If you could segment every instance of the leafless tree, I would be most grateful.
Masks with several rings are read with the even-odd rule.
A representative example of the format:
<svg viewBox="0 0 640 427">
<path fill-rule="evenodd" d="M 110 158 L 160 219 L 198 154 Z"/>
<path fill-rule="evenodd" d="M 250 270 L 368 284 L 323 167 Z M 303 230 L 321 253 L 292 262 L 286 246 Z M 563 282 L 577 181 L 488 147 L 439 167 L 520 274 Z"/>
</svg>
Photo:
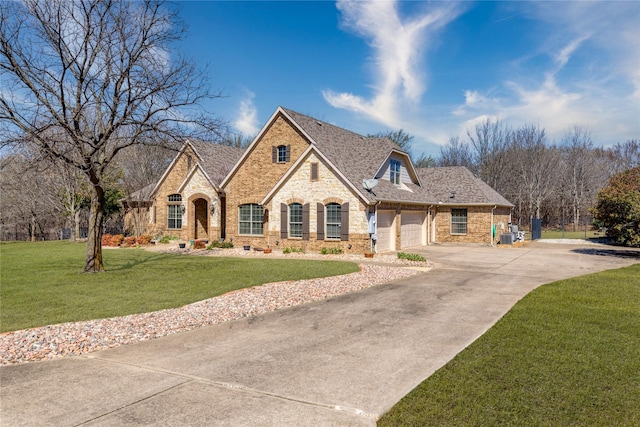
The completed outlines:
<svg viewBox="0 0 640 427">
<path fill-rule="evenodd" d="M 595 202 L 595 198 L 599 189 L 606 184 L 607 180 L 601 169 L 601 164 L 597 160 L 590 133 L 585 129 L 575 125 L 563 138 L 560 149 L 562 156 L 561 185 L 557 193 L 561 200 L 562 210 L 567 202 L 571 208 L 574 232 L 579 223 L 581 216 Z"/>
<path fill-rule="evenodd" d="M 0 144 L 4 146 L 28 143 L 33 144 L 44 154 L 67 164 L 84 174 L 92 191 L 87 250 L 84 272 L 103 271 L 101 239 L 105 208 L 105 179 L 114 160 L 125 150 L 139 144 L 153 145 L 180 139 L 190 134 L 215 132 L 223 126 L 219 121 L 210 119 L 199 107 L 204 100 L 219 96 L 210 91 L 205 74 L 197 70 L 191 62 L 173 55 L 172 45 L 183 36 L 184 30 L 176 16 L 159 0 L 132 2 L 125 0 L 26 0 L 0 3 L 0 78 L 3 82 L 0 100 Z"/>
<path fill-rule="evenodd" d="M 488 118 L 486 121 L 476 126 L 473 132 L 467 130 L 467 135 L 469 139 L 472 150 L 473 160 L 475 167 L 475 173 L 485 182 L 497 191 L 503 193 L 506 189 L 506 185 L 503 181 L 507 176 L 504 169 L 507 167 L 506 154 L 512 131 L 506 126 L 502 120 L 498 120 L 492 121 Z"/>
<path fill-rule="evenodd" d="M 440 156 L 437 162 L 438 166 L 464 166 L 473 171 L 475 170 L 475 166 L 473 164 L 473 159 L 469 145 L 461 141 L 459 137 L 455 136 L 450 138 L 447 144 L 440 148 Z"/>
<path fill-rule="evenodd" d="M 516 203 L 522 216 L 528 218 L 528 224 L 532 218 L 541 218 L 541 212 L 544 202 L 549 199 L 555 190 L 558 178 L 559 158 L 555 147 L 548 145 L 545 130 L 534 125 L 524 125 L 512 133 L 508 157 L 512 168 L 510 173 L 513 177 L 513 186 L 510 194 Z"/>
</svg>

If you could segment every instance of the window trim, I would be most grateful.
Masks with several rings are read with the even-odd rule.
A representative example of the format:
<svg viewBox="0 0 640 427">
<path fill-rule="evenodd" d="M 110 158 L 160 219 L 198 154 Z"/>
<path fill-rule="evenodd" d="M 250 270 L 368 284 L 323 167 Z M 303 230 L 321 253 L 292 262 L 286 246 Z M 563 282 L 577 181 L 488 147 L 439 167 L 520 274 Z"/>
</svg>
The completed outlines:
<svg viewBox="0 0 640 427">
<path fill-rule="evenodd" d="M 238 206 L 238 235 L 243 236 L 264 236 L 264 208 L 262 205 L 254 203 L 246 203 Z M 242 220 L 242 215 L 241 210 L 246 207 L 249 207 L 249 220 Z M 249 228 L 249 233 L 242 233 L 242 224 L 248 224 Z"/>
<path fill-rule="evenodd" d="M 341 240 L 342 232 L 341 234 L 342 222 L 342 208 L 341 204 L 333 202 L 325 205 L 325 240 Z M 333 215 L 337 215 L 337 222 L 330 222 L 330 218 L 329 211 L 330 207 L 336 207 L 336 211 Z M 335 231 L 337 225 L 337 236 Z M 331 225 L 334 228 L 330 228 Z"/>
<path fill-rule="evenodd" d="M 178 193 L 167 195 L 167 229 L 172 230 L 178 230 L 182 229 L 182 220 L 183 214 L 182 195 Z"/>
<path fill-rule="evenodd" d="M 288 205 L 288 232 L 289 238 L 298 239 L 302 239 L 303 235 L 303 204 L 295 202 Z M 295 222 L 292 219 L 294 215 L 294 211 L 294 207 L 300 211 L 295 213 L 297 215 L 299 215 Z"/>
<path fill-rule="evenodd" d="M 390 181 L 392 184 L 399 185 L 401 181 L 401 161 L 396 159 L 390 159 Z"/>
<path fill-rule="evenodd" d="M 451 216 L 450 235 L 467 235 L 468 231 L 468 209 L 464 208 L 451 208 Z M 464 232 L 460 231 L 460 227 L 464 227 Z M 457 215 L 453 213 L 457 213 Z"/>
</svg>

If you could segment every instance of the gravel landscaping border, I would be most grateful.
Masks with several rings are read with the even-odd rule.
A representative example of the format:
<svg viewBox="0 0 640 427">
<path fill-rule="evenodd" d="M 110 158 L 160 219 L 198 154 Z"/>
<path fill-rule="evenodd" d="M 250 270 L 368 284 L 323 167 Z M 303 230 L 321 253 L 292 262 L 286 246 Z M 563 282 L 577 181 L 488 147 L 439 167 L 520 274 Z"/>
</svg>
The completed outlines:
<svg viewBox="0 0 640 427">
<path fill-rule="evenodd" d="M 325 278 L 271 283 L 235 291 L 213 298 L 191 304 L 178 308 L 106 319 L 66 323 L 9 332 L 0 335 L 0 365 L 17 364 L 80 355 L 135 342 L 143 341 L 198 328 L 321 300 L 412 276 L 431 267 L 429 263 L 404 262 L 396 259 L 391 266 L 368 263 L 359 264 L 360 272 Z M 198 251 L 202 255 L 229 255 L 228 249 L 220 254 L 215 251 L 203 251 L 179 250 L 191 254 Z M 421 265 L 421 269 L 407 268 L 398 268 L 404 265 Z M 349 259 L 349 255 L 329 256 L 336 259 Z M 287 254 L 297 256 L 305 256 L 305 254 Z M 377 257 L 376 262 L 386 261 Z M 249 255 L 255 251 L 245 251 Z"/>
</svg>

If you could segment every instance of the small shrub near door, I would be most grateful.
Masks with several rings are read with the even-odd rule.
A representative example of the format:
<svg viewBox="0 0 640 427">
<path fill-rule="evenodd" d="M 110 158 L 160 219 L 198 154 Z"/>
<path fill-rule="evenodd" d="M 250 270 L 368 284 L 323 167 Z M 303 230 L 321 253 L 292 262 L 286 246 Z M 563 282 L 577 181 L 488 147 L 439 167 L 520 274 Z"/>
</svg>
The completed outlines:
<svg viewBox="0 0 640 427">
<path fill-rule="evenodd" d="M 331 248 L 322 248 L 321 250 L 321 254 L 325 255 L 330 254 L 341 254 L 343 253 L 343 249 L 340 247 L 335 247 Z"/>
<path fill-rule="evenodd" d="M 205 249 L 206 246 L 204 241 L 200 240 L 195 240 L 194 243 L 193 248 L 196 249 Z"/>
</svg>

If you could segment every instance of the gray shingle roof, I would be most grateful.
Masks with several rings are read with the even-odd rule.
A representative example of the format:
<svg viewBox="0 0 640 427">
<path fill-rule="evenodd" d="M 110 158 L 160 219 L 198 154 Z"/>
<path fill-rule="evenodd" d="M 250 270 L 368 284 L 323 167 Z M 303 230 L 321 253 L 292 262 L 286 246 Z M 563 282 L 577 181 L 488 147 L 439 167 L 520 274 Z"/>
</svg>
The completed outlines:
<svg viewBox="0 0 640 427">
<path fill-rule="evenodd" d="M 489 186 L 480 179 L 476 177 L 465 167 L 450 167 L 420 168 L 416 170 L 424 187 L 428 190 L 430 202 L 435 204 L 440 203 L 446 204 L 493 205 L 511 207 L 514 205 Z M 451 198 L 452 191 L 455 191 L 455 198 Z"/>
<path fill-rule="evenodd" d="M 407 185 L 413 192 L 400 189 L 389 182 L 379 180 L 379 185 L 369 192 L 363 189 L 362 180 L 373 178 L 378 170 L 393 150 L 407 154 L 399 146 L 387 138 L 367 137 L 282 107 L 291 119 L 313 139 L 317 146 L 318 150 L 332 162 L 342 174 L 372 202 L 379 200 L 388 200 L 420 203 L 424 201 L 424 189 L 414 185 Z"/>
<path fill-rule="evenodd" d="M 190 142 L 198 154 L 202 159 L 200 163 L 204 170 L 214 183 L 218 188 L 222 181 L 231 170 L 244 152 L 244 149 L 197 140 L 190 140 Z"/>
<path fill-rule="evenodd" d="M 370 193 L 362 188 L 362 180 L 372 178 L 393 150 L 408 154 L 388 138 L 365 137 L 353 132 L 296 112 L 289 109 L 281 108 L 291 119 L 310 136 L 320 152 L 328 158 L 348 180 L 372 202 L 380 200 L 387 201 L 424 204 L 453 203 L 457 204 L 482 205 L 513 206 L 511 203 L 464 167 L 423 168 L 415 170 L 423 186 L 405 182 L 405 190 L 384 179 L 380 179 L 377 186 Z M 450 198 L 452 190 L 456 192 L 455 199 Z"/>
</svg>

